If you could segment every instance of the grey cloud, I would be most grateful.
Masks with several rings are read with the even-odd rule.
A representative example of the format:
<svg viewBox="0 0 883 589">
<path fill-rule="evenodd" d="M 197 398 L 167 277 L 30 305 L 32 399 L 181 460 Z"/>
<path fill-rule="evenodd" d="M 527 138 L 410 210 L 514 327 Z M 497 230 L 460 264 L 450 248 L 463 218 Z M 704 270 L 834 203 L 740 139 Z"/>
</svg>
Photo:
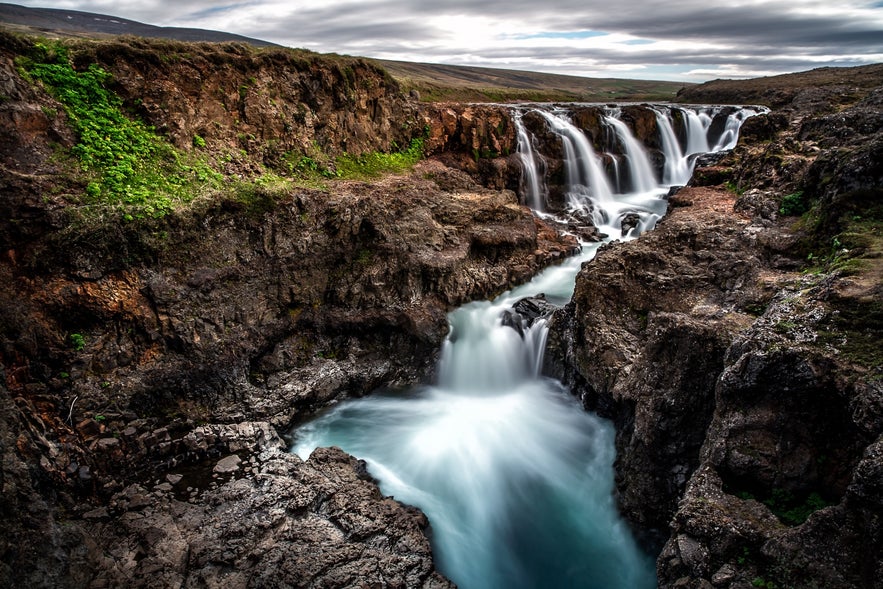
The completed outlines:
<svg viewBox="0 0 883 589">
<path fill-rule="evenodd" d="M 528 63 L 547 71 L 567 72 L 560 62 L 584 63 L 583 71 L 640 63 L 646 67 L 687 65 L 695 69 L 736 67 L 772 71 L 790 71 L 829 64 L 861 64 L 883 53 L 883 27 L 880 19 L 857 18 L 847 8 L 830 17 L 798 12 L 794 2 L 771 2 L 741 6 L 741 0 L 731 0 L 725 5 L 710 7 L 708 0 L 688 0 L 675 3 L 663 0 L 553 0 L 542 3 L 530 0 L 376 0 L 340 4 L 288 2 L 284 13 L 260 12 L 265 0 L 232 0 L 220 5 L 209 0 L 149 0 L 113 2 L 106 0 L 64 0 L 58 7 L 106 13 L 156 24 L 199 27 L 228 14 L 231 19 L 226 31 L 321 51 L 385 57 L 403 56 L 420 61 L 495 65 Z M 449 32 L 434 27 L 431 17 L 441 15 L 466 19 L 480 16 L 529 23 L 532 32 L 569 32 L 587 30 L 626 34 L 648 40 L 674 42 L 684 41 L 677 50 L 660 50 L 656 45 L 606 46 L 588 51 L 574 47 L 551 46 L 526 49 L 502 40 L 490 50 L 485 43 L 462 47 L 444 45 Z M 41 0 L 17 0 L 26 4 L 39 5 Z M 883 8 L 866 14 L 883 14 Z"/>
</svg>

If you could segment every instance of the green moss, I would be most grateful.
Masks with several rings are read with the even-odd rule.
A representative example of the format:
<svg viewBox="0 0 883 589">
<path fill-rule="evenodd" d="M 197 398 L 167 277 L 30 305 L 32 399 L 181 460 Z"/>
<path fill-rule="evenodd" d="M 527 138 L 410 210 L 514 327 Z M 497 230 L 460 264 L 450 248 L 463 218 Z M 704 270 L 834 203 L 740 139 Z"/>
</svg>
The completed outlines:
<svg viewBox="0 0 883 589">
<path fill-rule="evenodd" d="M 745 191 L 745 189 L 738 186 L 734 181 L 729 180 L 724 183 L 725 188 L 729 191 L 737 195 L 742 195 Z"/>
<path fill-rule="evenodd" d="M 357 253 L 355 260 L 356 264 L 363 266 L 369 265 L 373 261 L 374 255 L 372 251 L 366 248 L 361 248 Z"/>
<path fill-rule="evenodd" d="M 769 497 L 761 499 L 746 491 L 741 491 L 734 494 L 744 500 L 758 500 L 769 508 L 783 524 L 794 526 L 804 523 L 812 513 L 830 505 L 819 493 L 815 492 L 799 497 L 784 489 L 775 488 Z"/>
<path fill-rule="evenodd" d="M 879 344 L 883 336 L 883 301 L 856 301 L 851 299 L 843 304 L 834 303 L 836 311 L 825 329 L 818 331 L 819 343 L 836 348 L 845 359 L 863 366 L 880 371 L 883 366 L 883 347 Z"/>
<path fill-rule="evenodd" d="M 241 207 L 244 213 L 250 217 L 259 217 L 275 209 L 279 201 L 283 200 L 288 194 L 292 186 L 291 181 L 271 173 L 266 173 L 251 181 L 241 181 L 233 185 L 233 189 L 229 196 L 229 202 Z"/>
<path fill-rule="evenodd" d="M 76 351 L 82 351 L 85 346 L 85 339 L 83 335 L 79 333 L 73 333 L 69 335 L 69 339 L 71 347 Z"/>
</svg>

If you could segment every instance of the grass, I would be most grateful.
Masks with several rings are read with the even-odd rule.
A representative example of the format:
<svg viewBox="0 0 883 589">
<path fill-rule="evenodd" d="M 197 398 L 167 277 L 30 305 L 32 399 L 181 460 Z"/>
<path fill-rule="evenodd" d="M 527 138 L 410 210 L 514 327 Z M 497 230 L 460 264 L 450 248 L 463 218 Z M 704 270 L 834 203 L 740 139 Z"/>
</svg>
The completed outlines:
<svg viewBox="0 0 883 589">
<path fill-rule="evenodd" d="M 83 204 L 102 208 L 117 207 L 123 210 L 124 219 L 165 216 L 178 203 L 188 203 L 205 185 L 219 185 L 221 176 L 202 160 L 182 155 L 151 128 L 139 121 L 129 118 L 123 111 L 121 99 L 107 88 L 112 76 L 94 62 L 80 72 L 73 68 L 67 47 L 60 43 L 36 42 L 29 56 L 19 58 L 17 62 L 23 75 L 35 82 L 39 82 L 64 108 L 71 126 L 77 135 L 78 141 L 70 150 L 86 177 Z"/>
<path fill-rule="evenodd" d="M 685 84 L 677 82 L 634 80 L 611 78 L 594 78 L 502 69 L 378 60 L 374 60 L 392 76 L 406 93 L 413 90 L 419 93 L 421 101 L 428 102 L 450 101 L 457 102 L 605 102 L 613 100 L 627 100 L 631 101 L 652 100 L 671 101 Z"/>
<path fill-rule="evenodd" d="M 880 345 L 880 339 L 883 334 L 883 304 L 875 294 L 883 276 L 883 207 L 879 203 L 879 192 L 856 193 L 830 210 L 821 209 L 817 203 L 803 215 L 797 226 L 809 235 L 802 247 L 808 249 L 806 272 L 815 274 L 849 276 L 854 288 L 860 288 L 865 294 L 842 297 L 834 296 L 828 299 L 833 311 L 824 328 L 818 331 L 818 343 L 836 348 L 842 358 L 875 371 L 879 376 L 883 361 L 883 349 Z"/>
</svg>

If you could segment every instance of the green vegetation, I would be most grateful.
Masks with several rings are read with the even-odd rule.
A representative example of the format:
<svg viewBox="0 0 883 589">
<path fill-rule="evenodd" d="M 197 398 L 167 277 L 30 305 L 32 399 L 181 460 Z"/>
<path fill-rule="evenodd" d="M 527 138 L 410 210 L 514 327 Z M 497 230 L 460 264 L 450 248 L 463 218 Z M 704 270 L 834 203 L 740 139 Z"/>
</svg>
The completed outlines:
<svg viewBox="0 0 883 589">
<path fill-rule="evenodd" d="M 423 158 L 424 142 L 422 138 L 414 138 L 406 149 L 391 153 L 372 152 L 358 156 L 345 154 L 336 158 L 336 176 L 345 179 L 363 179 L 374 178 L 387 173 L 401 173 L 409 170 Z"/>
<path fill-rule="evenodd" d="M 282 156 L 281 166 L 297 185 L 301 185 L 324 189 L 326 181 L 335 179 L 350 180 L 365 180 L 379 177 L 385 174 L 405 173 L 424 157 L 424 138 L 414 138 L 404 150 L 385 153 L 377 151 L 356 155 L 346 153 L 334 158 L 326 154 L 322 148 L 314 143 L 305 153 L 291 152 Z"/>
<path fill-rule="evenodd" d="M 242 181 L 234 183 L 228 201 L 238 203 L 249 217 L 258 217 L 273 210 L 277 205 L 287 194 L 291 186 L 291 181 L 276 174 L 266 173 L 250 181 Z"/>
<path fill-rule="evenodd" d="M 729 180 L 724 183 L 725 188 L 729 191 L 737 195 L 737 196 L 741 195 L 745 192 L 745 188 L 741 188 L 734 182 Z"/>
<path fill-rule="evenodd" d="M 602 102 L 618 100 L 639 101 L 674 100 L 678 91 L 684 87 L 684 83 L 674 82 L 635 80 L 612 78 L 589 78 L 533 72 L 462 66 L 450 66 L 378 60 L 372 60 L 387 71 L 398 83 L 405 92 L 416 91 L 421 101 L 428 102 L 447 101 L 460 102 Z"/>
<path fill-rule="evenodd" d="M 82 351 L 85 346 L 85 339 L 83 335 L 78 333 L 73 333 L 69 335 L 69 340 L 71 345 L 75 351 Z"/>
<path fill-rule="evenodd" d="M 812 513 L 830 505 L 819 493 L 815 492 L 810 493 L 802 499 L 787 490 L 774 488 L 769 498 L 761 500 L 782 523 L 793 526 L 803 524 Z M 747 492 L 741 492 L 736 495 L 745 500 L 755 500 L 755 496 Z"/>
<path fill-rule="evenodd" d="M 799 216 L 807 212 L 810 208 L 810 204 L 804 195 L 802 190 L 784 196 L 781 201 L 779 211 L 780 214 L 787 216 Z"/>
<path fill-rule="evenodd" d="M 883 257 L 883 205 L 879 204 L 878 193 L 873 191 L 859 191 L 845 195 L 837 202 L 824 204 L 803 201 L 807 208 L 793 228 L 805 235 L 800 246 L 809 265 L 806 271 L 819 274 L 837 271 L 846 274 L 858 274 L 879 266 Z"/>
<path fill-rule="evenodd" d="M 838 305 L 836 314 L 833 314 L 826 329 L 818 331 L 819 343 L 837 348 L 843 358 L 875 370 L 879 377 L 883 361 L 883 349 L 880 345 L 880 339 L 883 332 L 883 302 L 877 301 L 864 301 L 848 305 Z"/>
<path fill-rule="evenodd" d="M 78 137 L 78 143 L 70 150 L 87 176 L 84 204 L 103 207 L 114 206 L 123 208 L 125 218 L 160 217 L 170 212 L 175 204 L 190 202 L 201 185 L 217 183 L 221 177 L 202 161 L 188 161 L 149 127 L 126 116 L 122 108 L 122 100 L 106 88 L 111 80 L 110 74 L 96 64 L 91 64 L 83 71 L 74 70 L 66 47 L 60 43 L 47 44 L 39 42 L 34 44 L 31 55 L 17 60 L 23 75 L 42 84 L 64 107 L 71 125 Z"/>
</svg>

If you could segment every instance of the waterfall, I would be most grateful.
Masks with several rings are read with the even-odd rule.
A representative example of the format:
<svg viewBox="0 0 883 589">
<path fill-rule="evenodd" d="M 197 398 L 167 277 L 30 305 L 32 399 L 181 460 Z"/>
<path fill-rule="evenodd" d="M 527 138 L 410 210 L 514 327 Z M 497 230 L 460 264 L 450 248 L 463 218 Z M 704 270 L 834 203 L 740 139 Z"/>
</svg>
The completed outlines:
<svg viewBox="0 0 883 589">
<path fill-rule="evenodd" d="M 688 155 L 684 154 L 667 113 L 655 110 L 658 127 L 665 156 L 665 164 L 663 169 L 662 184 L 666 186 L 681 186 L 686 184 L 692 173 L 692 164 Z"/>
<path fill-rule="evenodd" d="M 431 521 L 434 555 L 438 569 L 464 589 L 534 589 L 538 587 L 578 587 L 588 589 L 650 589 L 655 586 L 653 558 L 641 551 L 616 510 L 613 478 L 614 432 L 610 423 L 582 410 L 578 401 L 557 381 L 540 376 L 547 327 L 542 319 L 520 332 L 501 321 L 518 299 L 544 292 L 549 301 L 566 302 L 581 264 L 592 257 L 599 244 L 591 244 L 580 255 L 544 272 L 528 283 L 494 300 L 469 303 L 450 314 L 451 329 L 439 362 L 437 385 L 417 387 L 403 393 L 376 393 L 370 397 L 342 402 L 325 414 L 297 430 L 292 450 L 304 459 L 318 446 L 336 445 L 367 462 L 370 472 L 379 480 L 383 492 L 422 509 Z"/>
<path fill-rule="evenodd" d="M 690 155 L 700 153 L 710 152 L 707 133 L 712 120 L 705 112 L 698 112 L 688 109 L 679 109 L 683 114 L 686 128 L 687 140 L 686 155 Z"/>
<path fill-rule="evenodd" d="M 566 156 L 565 160 L 571 203 L 575 208 L 584 208 L 593 201 L 602 202 L 608 202 L 612 200 L 612 191 L 602 168 L 599 160 L 585 134 L 565 118 L 542 110 L 537 110 L 547 121 L 553 131 L 561 137 Z"/>
<path fill-rule="evenodd" d="M 711 151 L 720 151 L 732 149 L 737 145 L 739 131 L 744 120 L 759 113 L 764 111 L 760 109 L 745 108 L 741 108 L 727 116 L 724 130 Z"/>
<path fill-rule="evenodd" d="M 522 112 L 516 110 L 513 115 L 513 119 L 517 134 L 517 152 L 520 156 L 522 164 L 522 184 L 525 188 L 525 199 L 527 204 L 536 211 L 541 211 L 545 210 L 544 193 L 541 189 L 540 180 L 541 176 L 537 160 L 532 146 L 532 142 L 522 120 Z"/>
<path fill-rule="evenodd" d="M 341 402 L 294 432 L 292 451 L 306 459 L 315 447 L 335 445 L 364 460 L 385 493 L 423 510 L 431 521 L 433 550 L 438 569 L 464 589 L 533 589 L 539 587 L 577 587 L 585 589 L 650 589 L 656 585 L 653 558 L 640 550 L 615 506 L 613 471 L 614 431 L 610 423 L 586 412 L 560 382 L 540 375 L 547 328 L 545 321 L 513 324 L 513 305 L 522 298 L 543 293 L 549 303 L 562 306 L 570 299 L 581 264 L 591 259 L 601 243 L 583 244 L 581 253 L 537 275 L 532 281 L 489 301 L 470 302 L 449 314 L 450 331 L 440 354 L 437 384 Z M 600 229 L 613 238 L 630 239 L 651 228 L 666 209 L 664 184 L 624 194 L 614 194 L 587 137 L 560 113 L 537 109 L 562 141 L 569 205 L 591 211 Z M 656 110 L 667 167 L 663 183 L 684 183 L 690 173 L 679 168 L 686 159 L 667 116 Z M 647 187 L 649 161 L 626 126 L 610 119 L 636 185 Z M 532 144 L 519 130 L 519 147 L 523 157 Z M 631 217 L 628 230 L 623 230 L 624 217 Z"/>
<path fill-rule="evenodd" d="M 613 127 L 617 137 L 623 146 L 624 154 L 628 164 L 629 176 L 631 178 L 634 191 L 643 193 L 658 190 L 659 184 L 651 166 L 644 147 L 638 142 L 625 123 L 613 116 L 608 116 L 604 118 L 605 123 Z"/>
</svg>

